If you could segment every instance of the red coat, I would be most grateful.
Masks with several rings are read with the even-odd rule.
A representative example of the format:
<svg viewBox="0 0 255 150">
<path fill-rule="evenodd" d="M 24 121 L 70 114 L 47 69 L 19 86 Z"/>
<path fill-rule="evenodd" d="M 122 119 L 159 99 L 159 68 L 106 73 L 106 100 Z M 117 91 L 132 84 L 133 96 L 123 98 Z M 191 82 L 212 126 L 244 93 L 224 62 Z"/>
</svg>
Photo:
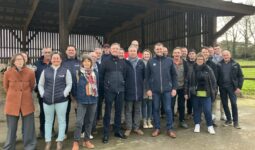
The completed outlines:
<svg viewBox="0 0 255 150">
<path fill-rule="evenodd" d="M 4 110 L 5 114 L 15 116 L 19 116 L 21 111 L 22 116 L 25 116 L 30 114 L 34 112 L 35 109 L 32 96 L 32 92 L 34 88 L 35 84 L 35 76 L 34 72 L 30 69 L 26 67 L 22 68 L 22 69 L 19 73 L 14 66 L 13 68 L 8 69 L 4 74 L 3 86 L 6 92 L 6 101 Z"/>
</svg>

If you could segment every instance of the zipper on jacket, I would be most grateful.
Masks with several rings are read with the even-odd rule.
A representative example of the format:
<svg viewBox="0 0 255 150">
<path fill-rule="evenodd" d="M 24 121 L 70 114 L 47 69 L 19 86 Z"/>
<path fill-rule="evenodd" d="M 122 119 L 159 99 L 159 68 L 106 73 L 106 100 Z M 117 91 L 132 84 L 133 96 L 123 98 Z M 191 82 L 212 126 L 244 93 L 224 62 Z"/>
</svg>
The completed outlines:
<svg viewBox="0 0 255 150">
<path fill-rule="evenodd" d="M 55 86 L 55 81 L 57 73 L 57 70 L 54 69 L 54 76 L 53 83 L 53 87 L 52 100 L 52 104 L 54 104 L 54 100 Z"/>
<path fill-rule="evenodd" d="M 134 70 L 135 76 L 135 90 L 136 94 L 135 92 L 136 96 L 136 100 L 138 100 L 137 91 L 137 83 L 136 74 L 136 70 L 137 64 Z M 137 61 L 137 63 L 138 63 L 138 62 Z M 132 64 L 131 63 L 131 65 L 132 65 Z"/>
<path fill-rule="evenodd" d="M 161 94 L 163 92 L 162 81 L 162 74 L 161 61 L 161 57 L 160 60 L 160 84 L 161 88 L 160 86 L 161 90 Z"/>
<path fill-rule="evenodd" d="M 119 75 L 117 73 L 118 72 L 117 69 L 117 61 L 115 61 L 115 70 L 117 75 L 117 83 L 119 79 Z M 120 89 L 118 87 L 118 83 L 117 85 L 117 89 Z M 119 90 L 117 93 L 119 94 Z"/>
</svg>

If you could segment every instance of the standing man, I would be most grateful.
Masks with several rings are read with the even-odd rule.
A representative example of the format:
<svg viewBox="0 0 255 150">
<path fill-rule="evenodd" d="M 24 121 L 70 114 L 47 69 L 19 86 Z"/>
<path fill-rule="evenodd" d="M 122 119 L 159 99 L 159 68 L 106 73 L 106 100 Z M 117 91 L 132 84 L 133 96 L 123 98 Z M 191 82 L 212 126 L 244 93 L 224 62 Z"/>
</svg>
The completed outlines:
<svg viewBox="0 0 255 150">
<path fill-rule="evenodd" d="M 181 50 L 182 55 L 182 59 L 186 60 L 188 55 L 188 51 L 186 47 L 182 47 Z"/>
<path fill-rule="evenodd" d="M 171 58 L 165 57 L 163 55 L 163 47 L 164 47 L 162 43 L 157 43 L 154 47 L 154 52 L 155 50 L 156 57 L 155 57 L 148 61 L 146 72 L 147 88 L 147 94 L 148 96 L 152 96 L 153 100 L 153 116 L 155 129 L 152 134 L 153 137 L 159 136 L 160 132 L 160 115 L 159 111 L 160 105 L 160 100 L 162 96 L 163 98 L 163 105 L 166 115 L 167 130 L 168 136 L 173 137 L 171 138 L 176 138 L 176 134 L 173 130 L 173 119 L 171 105 L 171 97 L 173 97 L 176 95 L 177 83 L 177 76 L 176 71 L 174 67 L 173 61 Z"/>
<path fill-rule="evenodd" d="M 102 62 L 100 77 L 100 79 L 104 82 L 104 86 L 105 108 L 105 112 L 103 120 L 103 140 L 102 138 L 103 143 L 108 143 L 110 131 L 110 123 L 111 115 L 112 103 L 114 102 L 115 107 L 114 126 L 115 137 L 118 137 L 124 139 L 126 138 L 124 134 L 121 131 L 121 120 L 122 104 L 124 96 L 125 87 L 126 71 L 126 67 L 125 60 L 120 60 L 118 57 L 118 53 L 120 49 L 120 44 L 116 43 L 113 43 L 110 49 L 111 53 L 110 58 Z"/>
<path fill-rule="evenodd" d="M 94 52 L 96 53 L 97 59 L 97 63 L 101 64 L 102 54 L 102 49 L 100 48 L 95 48 Z"/>
<path fill-rule="evenodd" d="M 66 126 L 65 135 L 65 139 L 67 138 L 67 134 L 69 125 L 69 116 L 71 108 L 71 102 L 74 98 L 73 97 L 74 94 L 75 96 L 76 88 L 74 83 L 77 83 L 76 77 L 76 73 L 80 68 L 80 62 L 77 58 L 76 53 L 77 53 L 76 48 L 74 45 L 69 45 L 66 50 L 66 59 L 64 59 L 63 64 L 62 62 L 63 67 L 67 68 L 70 72 L 72 77 L 73 84 L 72 85 L 71 94 L 69 94 L 67 98 L 68 98 L 68 105 L 66 113 Z"/>
<path fill-rule="evenodd" d="M 35 70 L 36 83 L 38 84 L 39 82 L 40 77 L 42 72 L 45 68 L 50 67 L 51 64 L 50 64 L 52 52 L 52 48 L 46 47 L 42 49 L 42 55 L 36 63 L 35 61 L 36 71 Z M 35 92 L 36 90 L 38 101 L 39 101 L 40 111 L 40 135 L 38 135 L 42 138 L 45 138 L 45 118 L 43 104 L 43 98 L 41 98 L 41 97 L 38 90 L 38 85 L 37 86 L 36 84 Z"/>
<path fill-rule="evenodd" d="M 172 105 L 172 112 L 174 115 L 174 110 L 176 99 L 177 99 L 178 103 L 179 121 L 179 126 L 186 129 L 188 128 L 187 122 L 186 124 L 185 119 L 185 106 L 184 89 L 184 82 L 185 82 L 188 71 L 188 69 L 187 62 L 183 59 L 181 58 L 182 54 L 181 49 L 180 47 L 176 47 L 173 51 L 173 60 L 174 66 L 176 70 L 177 76 L 177 84 L 178 82 L 177 90 L 178 100 L 176 95 L 174 98 L 173 96 L 171 107 Z"/>
<path fill-rule="evenodd" d="M 223 106 L 226 116 L 227 119 L 224 125 L 227 126 L 232 125 L 232 119 L 233 117 L 234 127 L 237 129 L 241 129 L 239 125 L 238 118 L 237 98 L 237 96 L 236 95 L 241 93 L 241 89 L 243 84 L 243 74 L 240 65 L 235 61 L 231 58 L 231 54 L 229 50 L 225 50 L 222 52 L 223 60 L 219 62 L 218 66 L 218 70 L 219 78 L 218 82 L 220 93 L 220 95 Z M 231 103 L 232 113 L 232 118 L 228 105 L 228 96 L 229 98 Z"/>
<path fill-rule="evenodd" d="M 101 62 L 108 59 L 108 57 L 109 59 L 111 55 L 110 54 L 110 45 L 106 43 L 105 45 L 104 43 L 102 50 L 103 50 L 103 54 L 101 60 Z"/>
<path fill-rule="evenodd" d="M 125 116 L 126 126 L 127 130 L 125 132 L 125 136 L 129 136 L 131 132 L 131 131 L 133 127 L 135 133 L 139 135 L 143 135 L 144 134 L 142 130 L 140 129 L 141 113 L 141 106 L 143 98 L 143 87 L 145 75 L 145 66 L 142 60 L 139 59 L 137 55 L 137 48 L 132 45 L 128 48 L 128 52 L 129 56 L 127 62 L 126 60 L 127 66 L 127 73 L 125 87 Z"/>
</svg>

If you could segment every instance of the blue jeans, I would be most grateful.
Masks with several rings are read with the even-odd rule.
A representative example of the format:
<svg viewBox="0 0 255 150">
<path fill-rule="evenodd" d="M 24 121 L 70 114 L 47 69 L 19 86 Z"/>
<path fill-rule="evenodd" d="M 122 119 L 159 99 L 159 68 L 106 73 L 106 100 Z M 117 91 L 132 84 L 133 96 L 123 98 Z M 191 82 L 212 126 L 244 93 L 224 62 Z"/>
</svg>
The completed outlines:
<svg viewBox="0 0 255 150">
<path fill-rule="evenodd" d="M 152 99 L 153 97 L 153 113 L 154 125 L 155 129 L 160 129 L 160 106 L 161 96 L 162 98 L 162 103 L 166 116 L 166 122 L 167 130 L 171 130 L 173 127 L 173 119 L 171 105 L 171 97 L 170 92 L 159 93 L 153 92 Z"/>
<path fill-rule="evenodd" d="M 142 118 L 145 119 L 152 119 L 152 100 L 147 99 L 143 99 L 142 104 Z"/>
<path fill-rule="evenodd" d="M 116 133 L 120 132 L 121 126 L 121 119 L 122 109 L 123 105 L 122 105 L 124 97 L 124 93 L 122 92 L 118 93 L 107 91 L 105 91 L 105 112 L 103 120 L 103 132 L 104 136 L 109 136 L 110 125 L 111 115 L 112 104 L 114 100 L 115 109 L 114 124 L 114 132 Z"/>
<path fill-rule="evenodd" d="M 178 103 L 179 120 L 181 122 L 185 120 L 185 102 L 184 93 L 184 89 L 179 89 L 177 90 L 177 94 L 174 98 L 173 96 L 171 107 L 172 105 L 172 113 L 174 116 L 174 109 L 176 100 L 177 98 Z M 178 96 L 178 100 L 177 97 L 177 95 Z"/>
<path fill-rule="evenodd" d="M 234 122 L 238 122 L 238 113 L 237 102 L 237 98 L 235 94 L 234 89 L 233 87 L 221 87 L 219 88 L 220 92 L 220 95 L 224 110 L 226 117 L 228 121 L 232 121 L 231 116 L 231 115 L 228 105 L 228 97 L 229 97 L 231 104 L 233 120 Z"/>
<path fill-rule="evenodd" d="M 50 143 L 52 135 L 52 131 L 54 116 L 55 110 L 56 112 L 58 123 L 58 128 L 59 126 L 58 132 L 58 136 L 56 141 L 63 141 L 65 136 L 66 122 L 66 114 L 68 103 L 68 101 L 64 102 L 49 105 L 44 103 L 43 104 L 44 111 L 45 115 L 45 141 Z"/>
<path fill-rule="evenodd" d="M 211 101 L 211 97 L 202 97 L 192 96 L 193 105 L 194 119 L 194 123 L 196 124 L 200 124 L 201 120 L 201 114 L 203 109 L 206 121 L 208 127 L 211 126 L 212 126 L 212 114 L 211 110 L 212 106 Z"/>
</svg>

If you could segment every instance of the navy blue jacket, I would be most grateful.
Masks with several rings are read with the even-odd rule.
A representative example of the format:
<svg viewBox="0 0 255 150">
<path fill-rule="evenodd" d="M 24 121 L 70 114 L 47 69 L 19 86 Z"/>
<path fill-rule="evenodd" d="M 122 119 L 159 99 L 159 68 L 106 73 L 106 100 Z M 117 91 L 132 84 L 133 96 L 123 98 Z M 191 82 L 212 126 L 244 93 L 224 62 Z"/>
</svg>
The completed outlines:
<svg viewBox="0 0 255 150">
<path fill-rule="evenodd" d="M 47 64 L 43 62 L 44 56 L 42 56 L 38 59 L 37 63 L 36 61 L 34 65 L 36 66 L 35 76 L 36 78 L 36 84 L 37 82 L 35 90 L 37 93 L 38 89 L 37 85 L 39 82 L 39 81 L 42 71 L 46 68 L 50 67 L 51 64 L 49 64 L 51 63 Z"/>
<path fill-rule="evenodd" d="M 161 93 L 165 92 L 169 92 L 173 89 L 177 89 L 177 75 L 176 70 L 174 66 L 173 61 L 171 58 L 162 56 L 156 56 L 154 57 L 148 61 L 147 65 L 146 74 L 147 85 L 146 89 L 148 90 L 152 90 L 152 92 L 157 92 Z"/>
<path fill-rule="evenodd" d="M 125 60 L 122 60 L 115 56 L 113 56 L 111 55 L 109 59 L 102 61 L 101 65 L 100 74 L 100 80 L 103 81 L 104 91 L 105 92 L 107 91 L 116 93 L 123 92 L 124 92 L 125 88 L 126 69 L 126 64 Z"/>
<path fill-rule="evenodd" d="M 237 88 L 242 89 L 244 79 L 243 78 L 243 74 L 240 66 L 239 63 L 238 63 L 232 59 L 231 59 L 229 63 L 231 63 L 232 67 L 231 68 L 231 72 L 229 76 L 231 78 L 232 84 L 232 85 L 236 91 Z M 219 87 L 222 87 L 224 82 L 223 79 L 224 79 L 223 76 L 225 75 L 222 70 L 222 64 L 225 63 L 223 59 L 222 61 L 219 62 L 217 66 L 218 76 L 218 83 Z"/>
<path fill-rule="evenodd" d="M 49 67 L 44 70 L 45 81 L 44 88 L 45 91 L 43 97 L 43 102 L 47 104 L 52 104 L 59 103 L 67 101 L 67 99 L 64 95 L 64 91 L 66 86 L 66 77 L 67 69 L 61 66 L 61 67 L 57 69 L 57 71 L 56 76 L 54 81 L 54 69 L 51 67 Z"/>
<path fill-rule="evenodd" d="M 135 101 L 142 100 L 143 98 L 143 87 L 145 76 L 145 65 L 142 60 L 139 59 L 137 63 L 135 71 L 130 61 L 126 60 L 127 67 L 127 71 L 125 89 L 125 100 L 130 101 Z"/>
<path fill-rule="evenodd" d="M 72 76 L 72 81 L 73 81 L 71 93 L 73 96 L 76 94 L 76 88 L 74 84 L 74 83 L 78 82 L 76 80 L 76 73 L 80 68 L 80 62 L 79 60 L 75 58 L 76 59 L 70 59 L 66 58 L 68 59 L 64 59 L 62 63 L 62 66 L 68 69 L 70 72 Z"/>
<path fill-rule="evenodd" d="M 78 73 L 79 79 L 77 83 L 76 84 L 76 90 L 77 88 L 76 95 L 76 99 L 78 103 L 83 104 L 93 104 L 97 103 L 97 97 L 93 96 L 88 96 L 86 93 L 86 88 L 85 88 L 87 84 L 87 81 L 83 74 L 79 71 Z M 98 75 L 96 74 L 98 73 L 94 72 L 96 76 Z"/>
</svg>

